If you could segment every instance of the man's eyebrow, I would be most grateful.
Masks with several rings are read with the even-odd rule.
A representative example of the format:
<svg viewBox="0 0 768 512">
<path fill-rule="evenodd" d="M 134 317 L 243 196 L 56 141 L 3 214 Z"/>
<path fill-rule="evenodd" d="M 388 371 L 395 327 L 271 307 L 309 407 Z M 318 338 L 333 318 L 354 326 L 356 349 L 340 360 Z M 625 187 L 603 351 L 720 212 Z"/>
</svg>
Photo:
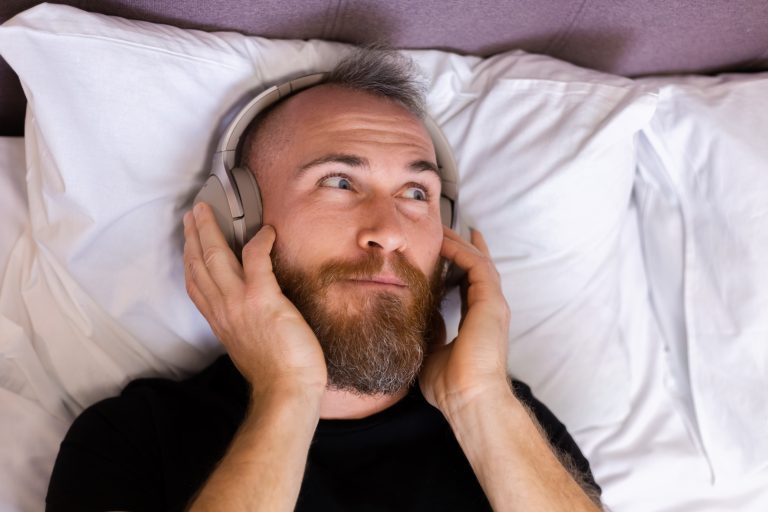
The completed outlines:
<svg viewBox="0 0 768 512">
<path fill-rule="evenodd" d="M 427 171 L 431 171 L 435 173 L 440 178 L 440 173 L 436 164 L 428 160 L 419 160 L 410 163 L 409 166 L 410 169 L 415 172 Z"/>
<path fill-rule="evenodd" d="M 329 163 L 339 163 L 351 167 L 359 167 L 368 168 L 369 164 L 368 160 L 356 155 L 340 153 L 331 153 L 315 159 L 301 166 L 297 172 L 297 176 L 300 176 L 312 168 Z"/>
<path fill-rule="evenodd" d="M 369 169 L 370 165 L 368 159 L 357 155 L 342 153 L 331 153 L 315 159 L 301 166 L 296 173 L 297 177 L 305 173 L 315 167 L 329 163 L 339 163 L 351 167 Z M 428 160 L 416 160 L 408 164 L 408 169 L 414 172 L 431 171 L 440 177 L 439 171 L 436 164 Z"/>
</svg>

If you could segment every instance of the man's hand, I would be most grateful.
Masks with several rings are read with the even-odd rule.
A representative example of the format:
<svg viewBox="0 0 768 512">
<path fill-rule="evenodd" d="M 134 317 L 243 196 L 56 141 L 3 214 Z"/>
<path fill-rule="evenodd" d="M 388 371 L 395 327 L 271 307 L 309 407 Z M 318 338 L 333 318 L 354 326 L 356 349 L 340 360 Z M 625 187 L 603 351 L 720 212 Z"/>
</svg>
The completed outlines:
<svg viewBox="0 0 768 512">
<path fill-rule="evenodd" d="M 444 239 L 441 255 L 467 271 L 468 285 L 463 315 L 457 338 L 450 344 L 438 347 L 428 357 L 419 379 L 422 392 L 429 403 L 438 408 L 446 415 L 482 395 L 509 392 L 506 370 L 507 344 L 510 313 L 501 288 L 500 276 L 492 261 L 486 244 L 480 232 L 473 230 L 470 244 L 449 228 L 444 227 Z"/>
<path fill-rule="evenodd" d="M 444 414 L 495 511 L 541 510 L 556 511 L 599 511 L 599 504 L 591 502 L 589 497 L 559 461 L 538 425 L 511 391 L 506 374 L 506 355 L 510 312 L 502 291 L 500 277 L 491 259 L 487 245 L 479 232 L 473 230 L 470 244 L 448 228 L 444 228 L 445 235 L 441 254 L 467 272 L 468 286 L 457 338 L 451 343 L 438 348 L 427 358 L 419 380 L 425 398 Z"/>
<path fill-rule="evenodd" d="M 188 294 L 204 316 L 242 374 L 251 383 L 251 399 L 246 416 L 228 450 L 190 506 L 189 511 L 294 510 L 299 493 L 309 448 L 319 417 L 319 403 L 326 386 L 327 370 L 321 348 L 313 332 L 295 306 L 282 294 L 272 270 L 270 255 L 276 235 L 272 226 L 265 226 L 244 246 L 242 267 L 229 247 L 208 205 L 201 203 L 196 206 L 194 216 L 188 212 L 184 217 L 186 243 L 184 249 L 185 277 Z"/>
<path fill-rule="evenodd" d="M 205 318 L 241 373 L 251 384 L 254 396 L 287 392 L 309 393 L 318 397 L 324 392 L 327 380 L 327 370 L 321 347 L 313 332 L 299 311 L 282 293 L 273 273 L 270 255 L 276 236 L 274 229 L 265 224 L 243 249 L 241 265 L 227 243 L 208 205 L 200 202 L 192 215 L 188 212 L 184 217 L 186 243 L 184 247 L 185 279 L 188 294 Z"/>
</svg>

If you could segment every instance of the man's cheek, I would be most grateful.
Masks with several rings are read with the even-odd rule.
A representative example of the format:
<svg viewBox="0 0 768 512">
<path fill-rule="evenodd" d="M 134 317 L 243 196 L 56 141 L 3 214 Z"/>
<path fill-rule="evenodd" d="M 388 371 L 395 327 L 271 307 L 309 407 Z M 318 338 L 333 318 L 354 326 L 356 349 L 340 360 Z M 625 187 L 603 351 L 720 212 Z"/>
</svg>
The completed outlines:
<svg viewBox="0 0 768 512">
<path fill-rule="evenodd" d="M 288 244 L 288 240 L 292 240 L 285 234 L 281 237 L 280 231 L 276 230 L 277 234 L 276 239 L 271 252 L 271 256 L 274 264 L 276 258 L 285 267 L 293 269 L 301 269 L 301 264 L 303 259 L 300 255 L 302 254 L 301 248 L 295 248 Z M 282 233 L 286 233 L 284 229 Z M 299 257 L 296 256 L 298 252 Z"/>
</svg>

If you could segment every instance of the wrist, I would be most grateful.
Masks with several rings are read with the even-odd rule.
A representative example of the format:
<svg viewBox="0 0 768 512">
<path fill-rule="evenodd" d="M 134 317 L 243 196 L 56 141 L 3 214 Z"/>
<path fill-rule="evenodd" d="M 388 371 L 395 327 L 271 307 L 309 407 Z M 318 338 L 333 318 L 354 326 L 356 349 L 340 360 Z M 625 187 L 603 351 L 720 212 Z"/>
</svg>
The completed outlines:
<svg viewBox="0 0 768 512">
<path fill-rule="evenodd" d="M 512 407 L 519 407 L 524 410 L 514 394 L 506 377 L 491 381 L 482 385 L 478 385 L 447 393 L 439 403 L 438 407 L 451 425 L 455 427 L 461 422 L 471 421 L 471 418 L 479 419 L 491 412 L 498 409 Z"/>
<path fill-rule="evenodd" d="M 248 411 L 249 416 L 266 417 L 278 416 L 289 420 L 293 419 L 306 418 L 310 424 L 316 425 L 320 412 L 320 403 L 324 391 L 315 388 L 295 387 L 273 387 L 265 389 L 251 390 Z"/>
<path fill-rule="evenodd" d="M 252 403 L 256 401 L 276 401 L 279 399 L 291 402 L 304 400 L 308 402 L 319 401 L 325 393 L 327 385 L 325 380 L 311 378 L 301 375 L 296 375 L 289 374 L 279 376 L 263 377 L 260 379 L 248 380 L 250 387 L 250 399 Z"/>
</svg>

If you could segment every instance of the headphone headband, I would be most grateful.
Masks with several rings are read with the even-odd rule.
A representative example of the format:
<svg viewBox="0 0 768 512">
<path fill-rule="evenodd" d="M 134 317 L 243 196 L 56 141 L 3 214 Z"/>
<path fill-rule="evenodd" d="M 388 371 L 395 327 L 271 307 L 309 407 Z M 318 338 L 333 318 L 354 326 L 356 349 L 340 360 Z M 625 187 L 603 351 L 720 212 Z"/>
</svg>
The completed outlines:
<svg viewBox="0 0 768 512">
<path fill-rule="evenodd" d="M 223 132 L 216 150 L 216 154 L 221 153 L 227 169 L 232 169 L 237 165 L 236 159 L 236 153 L 241 137 L 250 124 L 259 114 L 273 104 L 285 98 L 302 90 L 321 83 L 328 73 L 317 73 L 298 78 L 269 88 L 258 95 L 246 104 L 237 114 Z"/>
</svg>

